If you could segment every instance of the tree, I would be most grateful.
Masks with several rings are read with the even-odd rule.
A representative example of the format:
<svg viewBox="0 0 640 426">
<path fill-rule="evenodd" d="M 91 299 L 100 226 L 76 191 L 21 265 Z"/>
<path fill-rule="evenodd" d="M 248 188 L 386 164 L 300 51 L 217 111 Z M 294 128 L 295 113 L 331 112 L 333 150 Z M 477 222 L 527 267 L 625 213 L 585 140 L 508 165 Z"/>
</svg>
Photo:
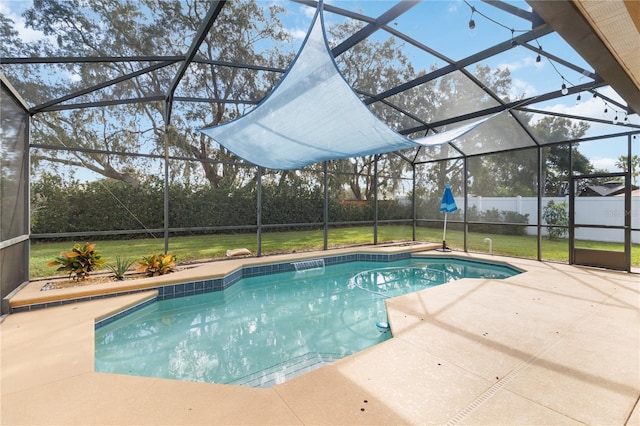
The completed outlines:
<svg viewBox="0 0 640 426">
<path fill-rule="evenodd" d="M 477 156 L 470 158 L 468 163 L 470 179 L 469 191 L 481 195 L 509 196 L 520 187 L 529 191 L 533 182 L 531 176 L 536 171 L 535 160 L 527 151 L 512 151 L 507 153 L 501 153 L 484 156 Z M 441 118 L 448 118 L 454 115 L 472 112 L 476 110 L 495 106 L 496 101 L 467 77 L 460 72 L 443 77 L 434 88 Z M 505 112 L 457 141 L 467 152 L 482 151 L 503 151 L 518 145 L 518 141 L 522 136 L 521 131 Z M 478 65 L 473 70 L 473 76 L 484 82 L 486 86 L 496 96 L 508 102 L 512 83 L 510 71 L 506 69 L 493 69 L 484 65 Z M 437 194 L 441 194 L 447 181 L 452 179 L 445 179 L 445 163 L 456 169 L 462 168 L 462 160 L 456 162 L 440 162 L 439 174 L 429 176 L 439 184 L 434 189 Z"/>
<path fill-rule="evenodd" d="M 631 170 L 630 174 L 635 185 L 637 179 L 640 174 L 640 157 L 637 155 L 632 155 L 631 158 Z M 622 155 L 616 160 L 615 166 L 621 169 L 626 173 L 630 172 L 629 171 L 628 160 L 628 156 Z"/>
<path fill-rule="evenodd" d="M 105 151 L 163 155 L 165 142 L 169 142 L 172 155 L 194 157 L 204 176 L 215 187 L 231 187 L 238 184 L 239 160 L 230 153 L 194 130 L 233 118 L 243 113 L 242 104 L 226 104 L 229 99 L 258 100 L 281 78 L 278 72 L 259 72 L 241 67 L 216 65 L 213 61 L 254 64 L 283 68 L 293 55 L 280 53 L 290 38 L 276 16 L 284 10 L 278 5 L 263 6 L 254 0 L 227 3 L 199 51 L 200 63 L 192 65 L 181 81 L 176 94 L 195 94 L 217 100 L 211 103 L 186 103 L 175 107 L 170 128 L 165 124 L 165 102 L 152 101 L 68 112 L 48 112 L 33 127 L 32 140 L 35 145 L 69 147 L 71 154 L 41 149 L 35 153 L 36 164 L 46 161 L 72 166 L 81 165 L 103 176 L 134 182 L 140 179 L 131 172 L 142 168 L 129 157 L 109 154 Z M 2 53 L 12 56 L 28 56 L 35 51 L 48 56 L 129 57 L 169 56 L 186 52 L 210 3 L 193 0 L 110 0 L 85 2 L 78 0 L 35 0 L 32 7 L 24 13 L 28 25 L 55 40 L 55 45 L 44 40 L 34 44 L 25 43 L 12 51 Z M 24 67 L 13 67 L 13 77 L 32 89 L 23 91 L 31 104 L 37 105 L 46 100 L 97 85 L 161 63 L 153 59 L 139 61 L 124 61 L 54 65 L 46 78 L 30 80 L 32 73 L 24 71 Z M 177 69 L 175 65 L 162 67 L 76 98 L 73 102 L 143 98 L 166 95 Z M 3 19 L 2 46 L 16 38 L 7 28 L 9 23 Z M 174 176 L 194 171 L 193 163 L 173 169 Z M 269 40 L 272 46 L 266 49 L 263 40 Z"/>
<path fill-rule="evenodd" d="M 216 187 L 232 187 L 240 183 L 236 180 L 242 175 L 243 166 L 238 164 L 239 159 L 230 152 L 217 144 L 210 138 L 193 130 L 199 127 L 211 126 L 237 117 L 246 112 L 240 104 L 222 102 L 231 99 L 245 99 L 249 101 L 257 101 L 266 95 L 283 75 L 275 72 L 266 72 L 258 73 L 250 69 L 238 67 L 218 67 L 207 64 L 194 65 L 198 71 L 188 77 L 184 84 L 189 83 L 201 90 L 206 97 L 223 101 L 203 105 L 194 103 L 184 105 L 182 112 L 175 120 L 185 131 L 173 133 L 172 141 L 178 151 L 202 161 L 201 166 L 208 181 Z M 293 57 L 293 52 L 282 53 L 280 49 L 290 40 L 290 36 L 284 30 L 277 16 L 285 10 L 277 5 L 272 5 L 266 10 L 254 0 L 248 0 L 241 2 L 235 2 L 223 9 L 224 15 L 216 21 L 215 29 L 205 41 L 200 51 L 206 52 L 206 58 L 242 64 L 258 64 L 283 69 L 289 64 Z M 196 28 L 203 13 L 194 6 L 189 11 L 187 24 L 189 28 Z M 260 47 L 266 39 L 275 47 L 268 49 Z M 203 7 L 202 2 L 194 2 L 196 6 Z M 245 185 L 250 181 L 242 180 Z"/>
<path fill-rule="evenodd" d="M 163 64 L 149 54 L 166 58 L 187 51 L 210 3 L 196 0 L 34 0 L 33 6 L 24 13 L 27 25 L 46 34 L 48 38 L 35 43 L 19 43 L 6 17 L 0 23 L 3 55 L 21 56 L 145 57 L 142 61 L 63 63 L 48 67 L 18 66 L 9 67 L 28 101 L 33 105 L 152 67 L 156 69 L 77 97 L 72 102 L 122 100 L 122 104 L 96 108 L 40 113 L 32 128 L 32 143 L 42 148 L 33 151 L 34 165 L 60 164 L 74 167 L 81 166 L 101 176 L 138 184 L 145 178 L 140 171 L 149 169 L 154 176 L 163 172 L 164 145 L 168 143 L 171 156 L 196 160 L 170 162 L 171 179 L 197 182 L 228 189 L 251 186 L 256 181 L 255 170 L 196 129 L 218 124 L 246 113 L 247 103 L 261 100 L 282 77 L 281 71 L 291 62 L 290 38 L 277 17 L 285 10 L 277 3 L 267 6 L 254 0 L 228 2 L 198 52 L 198 61 L 193 63 L 180 82 L 175 96 L 207 98 L 212 102 L 176 102 L 170 123 L 166 123 L 166 104 L 155 98 L 166 96 L 178 65 Z M 371 111 L 395 130 L 404 129 L 497 105 L 494 96 L 509 102 L 512 85 L 510 70 L 479 65 L 473 71 L 473 79 L 457 71 L 372 104 Z M 416 72 L 394 37 L 380 41 L 365 39 L 338 57 L 337 62 L 346 79 L 364 99 L 426 74 L 425 69 Z M 398 178 L 410 169 L 412 157 L 431 154 L 444 147 L 409 149 L 405 153 L 330 161 L 331 185 L 348 191 L 356 199 L 372 200 L 376 186 L 391 195 Z M 528 195 L 537 192 L 537 158 L 529 151 L 510 152 L 508 159 L 500 155 L 483 158 L 473 165 L 473 183 L 476 193 L 503 195 Z M 465 137 L 464 143 L 480 151 L 501 152 L 518 145 L 525 132 L 504 113 Z M 580 137 L 587 127 L 562 118 L 547 117 L 532 125 L 529 114 L 517 115 L 544 144 Z M 546 190 L 558 191 L 561 185 L 567 157 L 564 146 L 549 145 L 545 168 Z M 263 171 L 281 184 L 318 179 L 311 169 L 293 172 Z M 349 21 L 329 29 L 333 45 L 357 32 L 364 24 Z M 438 185 L 433 192 L 442 192 L 445 179 L 461 162 L 455 160 L 429 172 Z M 586 170 L 589 162 L 574 149 L 574 170 Z M 272 71 L 256 71 L 241 64 L 270 66 Z M 480 81 L 494 93 L 488 94 L 474 80 Z M 138 96 L 147 100 L 141 103 L 127 103 Z M 378 169 L 379 181 L 373 183 L 374 167 Z M 235 66 L 221 66 L 219 61 L 239 64 Z M 144 154 L 136 158 L 120 154 Z"/>
<path fill-rule="evenodd" d="M 374 41 L 367 39 L 359 43 L 338 57 L 337 64 L 345 78 L 357 92 L 364 94 L 363 98 L 367 98 L 366 94 L 376 94 L 416 77 L 414 70 L 408 58 L 402 53 L 402 46 L 397 44 L 393 37 L 383 41 Z M 377 184 L 378 189 L 386 188 L 388 194 L 395 193 L 396 178 L 411 166 L 405 159 L 394 154 L 372 155 L 356 158 L 336 160 L 329 162 L 330 170 L 333 174 L 333 184 L 348 189 L 349 195 L 358 200 L 374 200 L 374 166 L 380 178 Z M 407 116 L 378 102 L 370 107 L 373 113 L 392 128 L 400 129 L 406 126 Z M 400 108 L 416 108 L 425 110 L 429 108 L 426 98 L 419 95 L 425 89 L 421 89 L 416 92 L 399 94 L 389 100 Z M 347 22 L 330 28 L 329 32 L 332 40 L 343 40 L 363 27 L 362 23 Z"/>
<path fill-rule="evenodd" d="M 588 174 L 593 172 L 593 167 L 588 158 L 579 152 L 579 144 L 552 144 L 544 148 L 543 171 L 543 183 L 542 194 L 557 195 L 563 195 L 564 182 L 568 181 L 571 171 L 581 174 Z M 590 126 L 584 122 L 577 123 L 569 119 L 561 117 L 544 117 L 532 126 L 532 132 L 541 142 L 546 143 L 577 139 L 585 135 Z"/>
<path fill-rule="evenodd" d="M 471 192 L 486 196 L 534 196 L 537 192 L 538 169 L 537 164 L 537 153 L 536 149 L 530 149 L 494 154 L 470 159 L 470 174 L 474 177 Z M 542 194 L 548 194 L 559 195 L 563 187 L 563 181 L 567 181 L 571 172 L 582 174 L 588 174 L 593 172 L 593 167 L 588 158 L 579 152 L 579 145 L 557 144 L 551 144 L 543 149 L 544 156 L 543 161 Z M 542 142 L 560 141 L 576 139 L 583 137 L 588 129 L 588 125 L 584 123 L 575 123 L 568 119 L 561 117 L 545 117 L 533 124 L 531 115 L 518 115 L 528 126 L 536 138 Z"/>
<path fill-rule="evenodd" d="M 547 225 L 557 225 L 555 226 L 549 226 L 547 229 L 547 234 L 549 239 L 554 239 L 561 238 L 567 234 L 568 217 L 567 206 L 566 202 L 555 203 L 554 200 L 549 200 L 548 204 L 544 207 L 542 215 L 543 220 L 545 221 Z"/>
</svg>

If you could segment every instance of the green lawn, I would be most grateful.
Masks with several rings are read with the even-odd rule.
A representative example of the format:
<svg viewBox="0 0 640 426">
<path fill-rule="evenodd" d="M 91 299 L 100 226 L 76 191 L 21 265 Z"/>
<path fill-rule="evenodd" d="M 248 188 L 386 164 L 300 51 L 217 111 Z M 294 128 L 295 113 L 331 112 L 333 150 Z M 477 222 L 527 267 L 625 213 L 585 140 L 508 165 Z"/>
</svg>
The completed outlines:
<svg viewBox="0 0 640 426">
<path fill-rule="evenodd" d="M 218 258 L 224 258 L 228 249 L 247 248 L 255 254 L 257 246 L 256 234 L 217 234 L 215 235 L 181 236 L 170 237 L 169 250 L 177 259 L 179 263 Z M 494 254 L 535 259 L 537 257 L 536 236 L 515 236 L 469 233 L 468 238 L 469 252 L 488 252 L 489 248 L 483 239 L 491 237 Z M 323 230 L 306 230 L 304 231 L 270 232 L 262 234 L 262 254 L 288 253 L 296 251 L 305 251 L 323 248 Z M 96 247 L 109 264 L 115 263 L 116 256 L 133 260 L 155 253 L 164 252 L 164 243 L 162 239 L 146 239 L 98 241 Z M 31 247 L 30 270 L 31 278 L 35 278 L 56 275 L 55 268 L 45 266 L 62 251 L 69 251 L 73 242 L 60 242 L 46 243 L 32 242 Z M 329 248 L 373 243 L 373 226 L 333 228 L 329 230 Z M 544 238 L 542 245 L 542 259 L 567 263 L 568 257 L 568 240 L 551 241 Z M 412 228 L 408 226 L 379 226 L 378 231 L 378 243 L 412 240 Z M 418 228 L 416 238 L 420 241 L 442 242 L 442 229 Z M 447 245 L 453 249 L 463 250 L 463 231 L 447 230 Z M 598 242 L 580 242 L 581 247 L 615 250 L 621 250 L 621 244 Z M 640 245 L 635 244 L 632 249 L 632 265 L 640 267 Z"/>
</svg>

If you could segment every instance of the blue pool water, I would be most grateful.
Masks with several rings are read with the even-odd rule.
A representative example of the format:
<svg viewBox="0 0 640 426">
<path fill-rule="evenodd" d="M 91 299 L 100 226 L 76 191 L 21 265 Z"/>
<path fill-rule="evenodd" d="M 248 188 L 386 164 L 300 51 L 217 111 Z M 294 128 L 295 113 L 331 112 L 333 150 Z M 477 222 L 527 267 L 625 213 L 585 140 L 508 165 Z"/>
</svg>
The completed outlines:
<svg viewBox="0 0 640 426">
<path fill-rule="evenodd" d="M 284 272 L 242 279 L 226 290 L 155 302 L 97 329 L 95 336 L 95 371 L 205 382 L 268 387 L 364 349 L 391 338 L 391 333 L 378 331 L 376 324 L 387 320 L 384 301 L 389 298 L 464 278 L 504 278 L 521 272 L 506 266 L 452 259 L 413 258 L 395 262 L 353 262 L 323 267 L 316 265 L 299 272 Z"/>
</svg>

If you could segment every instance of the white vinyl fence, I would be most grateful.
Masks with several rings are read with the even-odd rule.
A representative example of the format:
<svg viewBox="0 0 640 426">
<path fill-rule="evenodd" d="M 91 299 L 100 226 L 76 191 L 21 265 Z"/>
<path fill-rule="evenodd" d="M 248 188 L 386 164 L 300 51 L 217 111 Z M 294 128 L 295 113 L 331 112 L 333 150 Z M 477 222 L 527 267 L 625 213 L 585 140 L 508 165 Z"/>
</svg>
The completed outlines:
<svg viewBox="0 0 640 426">
<path fill-rule="evenodd" d="M 575 224 L 624 226 L 624 196 L 613 196 L 611 197 L 576 197 Z M 502 211 L 514 211 L 521 214 L 529 214 L 529 225 L 534 225 L 527 228 L 527 232 L 532 235 L 536 234 L 538 199 L 534 197 L 492 197 L 468 196 L 469 207 L 475 206 L 479 212 L 495 209 Z M 623 230 L 580 228 L 576 230 L 576 239 L 597 241 L 618 242 L 624 241 Z M 632 228 L 640 228 L 640 197 L 634 196 L 632 200 Z M 542 197 L 542 209 L 552 200 L 556 203 L 566 202 L 566 208 L 568 212 L 569 197 Z M 632 243 L 640 244 L 640 232 L 632 232 Z M 456 197 L 457 206 L 464 206 L 463 197 Z M 546 235 L 545 228 L 542 230 Z M 543 218 L 543 225 L 546 225 Z"/>
</svg>

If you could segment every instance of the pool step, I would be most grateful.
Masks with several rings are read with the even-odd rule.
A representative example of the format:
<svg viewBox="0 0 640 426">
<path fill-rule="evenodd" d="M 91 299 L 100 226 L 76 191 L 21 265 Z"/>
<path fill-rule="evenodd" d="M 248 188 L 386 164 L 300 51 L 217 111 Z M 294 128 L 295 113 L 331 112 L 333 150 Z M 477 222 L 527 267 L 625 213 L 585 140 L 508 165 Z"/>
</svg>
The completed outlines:
<svg viewBox="0 0 640 426">
<path fill-rule="evenodd" d="M 254 373 L 229 383 L 229 384 L 254 387 L 259 388 L 269 388 L 277 384 L 285 382 L 303 374 L 310 372 L 325 365 L 332 363 L 342 358 L 342 356 L 335 354 L 310 352 L 273 366 L 259 372 Z"/>
</svg>

